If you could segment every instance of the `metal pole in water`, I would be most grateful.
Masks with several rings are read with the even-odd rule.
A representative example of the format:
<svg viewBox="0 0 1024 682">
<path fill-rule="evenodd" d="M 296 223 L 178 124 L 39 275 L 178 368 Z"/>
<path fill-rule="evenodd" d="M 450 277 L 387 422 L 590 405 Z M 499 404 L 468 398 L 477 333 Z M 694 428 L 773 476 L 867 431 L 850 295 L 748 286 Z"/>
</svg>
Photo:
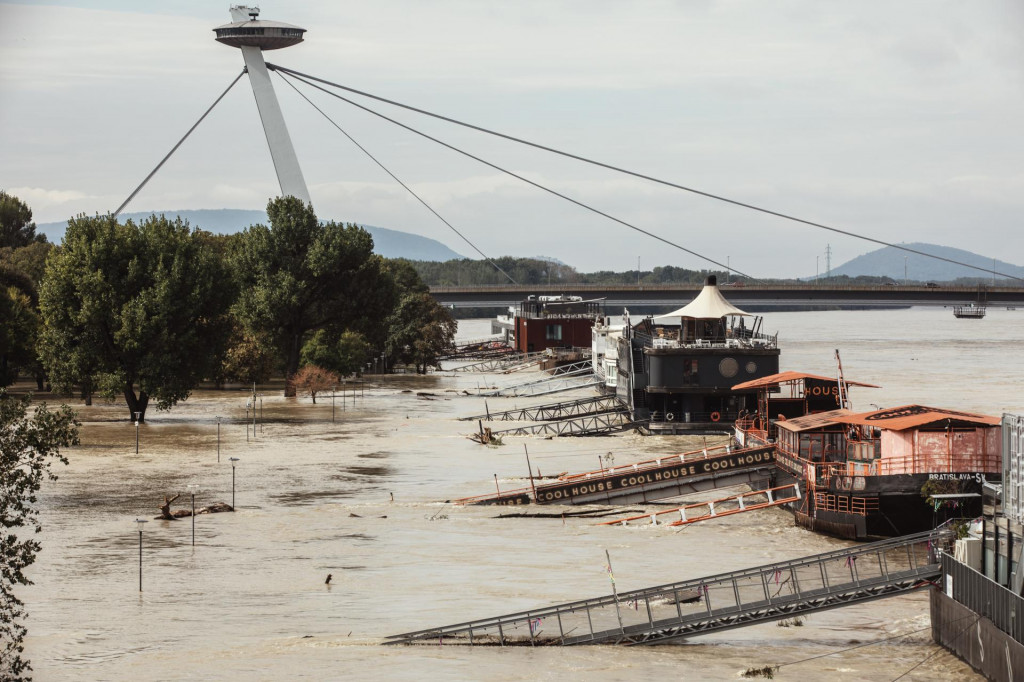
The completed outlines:
<svg viewBox="0 0 1024 682">
<path fill-rule="evenodd" d="M 494 479 L 496 486 L 497 493 L 500 498 L 500 494 L 501 495 L 497 477 L 496 472 L 494 475 Z"/>
<path fill-rule="evenodd" d="M 336 422 L 335 421 L 335 401 L 336 385 L 332 389 L 332 423 Z"/>
<path fill-rule="evenodd" d="M 528 467 L 529 478 L 533 494 L 534 500 L 536 503 L 537 499 L 536 488 L 533 475 L 532 469 L 529 458 L 528 451 L 526 444 L 524 442 L 524 450 Z"/>
<path fill-rule="evenodd" d="M 217 458 L 218 464 L 220 461 L 220 448 L 221 422 L 221 418 L 219 415 L 217 418 Z"/>
<path fill-rule="evenodd" d="M 616 614 L 620 628 L 620 632 L 624 632 L 623 622 L 621 616 L 618 595 L 612 568 L 609 551 L 606 548 L 607 569 L 613 592 L 613 596 L 615 603 Z"/>
<path fill-rule="evenodd" d="M 135 412 L 135 425 L 136 429 L 135 448 L 135 454 L 139 454 L 139 428 L 141 412 Z"/>
</svg>

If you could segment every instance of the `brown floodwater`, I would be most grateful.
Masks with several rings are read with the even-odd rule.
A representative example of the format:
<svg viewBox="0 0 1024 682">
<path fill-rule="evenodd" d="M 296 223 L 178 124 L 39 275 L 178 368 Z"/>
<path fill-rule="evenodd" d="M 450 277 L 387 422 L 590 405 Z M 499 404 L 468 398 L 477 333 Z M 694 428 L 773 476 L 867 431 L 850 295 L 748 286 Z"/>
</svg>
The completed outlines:
<svg viewBox="0 0 1024 682">
<path fill-rule="evenodd" d="M 535 469 L 546 475 L 594 468 L 609 452 L 616 465 L 699 447 L 701 439 L 623 435 L 580 439 L 507 438 L 501 447 L 484 447 L 466 438 L 477 426 L 457 419 L 484 411 L 476 387 L 523 382 L 524 374 L 369 377 L 364 397 L 331 403 L 264 395 L 263 422 L 247 443 L 245 391 L 201 391 L 169 412 L 152 411 L 139 430 L 139 454 L 135 454 L 135 429 L 122 406 L 81 407 L 82 445 L 69 451 L 71 463 L 41 494 L 43 551 L 29 573 L 36 584 L 21 591 L 30 614 L 28 650 L 39 680 L 503 679 L 738 679 L 746 668 L 784 664 L 776 679 L 890 680 L 912 669 L 905 679 L 956 680 L 973 678 L 970 668 L 931 642 L 926 592 L 809 615 L 801 628 L 760 625 L 655 647 L 491 648 L 381 646 L 386 635 L 609 593 L 604 551 L 609 550 L 621 591 L 830 550 L 846 543 L 795 527 L 791 515 L 774 508 L 676 529 L 599 527 L 589 518 L 497 518 L 508 509 L 451 506 L 444 501 L 494 490 L 525 486 L 524 442 Z M 848 378 L 883 385 L 884 389 L 854 391 L 855 407 L 914 402 L 988 412 L 1022 412 L 1024 313 L 992 311 L 984 321 L 955 320 L 946 310 L 771 314 L 766 327 L 780 331 L 783 368 L 833 374 L 832 350 L 840 347 Z M 197 516 L 193 548 L 190 520 L 153 520 L 165 495 L 182 494 L 174 508 L 190 505 L 186 485 L 197 484 L 196 506 L 232 501 L 232 457 L 237 457 L 233 483 L 238 512 Z M 491 411 L 587 394 L 583 391 L 540 399 L 487 399 Z M 487 321 L 467 321 L 459 331 L 467 339 L 487 334 Z M 139 591 L 139 538 L 135 518 L 149 519 L 143 531 L 143 592 Z M 222 417 L 220 463 L 217 459 L 217 416 Z"/>
</svg>

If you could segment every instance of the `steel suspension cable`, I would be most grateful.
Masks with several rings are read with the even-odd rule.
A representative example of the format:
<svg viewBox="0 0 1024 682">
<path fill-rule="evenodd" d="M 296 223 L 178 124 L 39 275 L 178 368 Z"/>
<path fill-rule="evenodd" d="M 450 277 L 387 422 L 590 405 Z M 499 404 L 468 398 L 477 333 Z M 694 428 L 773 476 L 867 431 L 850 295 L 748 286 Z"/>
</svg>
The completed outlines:
<svg viewBox="0 0 1024 682">
<path fill-rule="evenodd" d="M 128 197 L 112 214 L 115 218 L 139 192 L 190 135 L 247 71 L 244 67 L 241 72 L 211 105 L 157 165 L 135 189 Z"/>
<path fill-rule="evenodd" d="M 284 71 L 294 76 L 300 76 L 362 96 L 480 132 L 603 168 L 743 208 L 851 237 L 937 260 L 1012 279 L 1024 281 L 1024 278 L 937 255 L 931 254 L 915 249 L 791 215 L 676 183 L 606 163 L 506 134 L 412 106 L 276 65 L 268 64 L 268 68 Z"/>
<path fill-rule="evenodd" d="M 548 187 L 481 158 L 412 127 L 400 122 L 341 95 L 330 91 L 306 79 L 303 75 L 268 64 L 269 69 L 285 71 L 295 79 L 393 124 L 512 177 L 619 224 L 720 267 L 756 281 L 754 277 L 655 234 L 609 214 Z"/>
<path fill-rule="evenodd" d="M 432 213 L 513 284 L 518 286 L 518 282 L 506 272 L 492 259 L 485 254 L 472 242 L 444 218 L 414 191 L 386 167 L 375 157 L 302 92 L 282 72 L 277 72 L 277 75 L 339 131 L 418 201 Z"/>
</svg>

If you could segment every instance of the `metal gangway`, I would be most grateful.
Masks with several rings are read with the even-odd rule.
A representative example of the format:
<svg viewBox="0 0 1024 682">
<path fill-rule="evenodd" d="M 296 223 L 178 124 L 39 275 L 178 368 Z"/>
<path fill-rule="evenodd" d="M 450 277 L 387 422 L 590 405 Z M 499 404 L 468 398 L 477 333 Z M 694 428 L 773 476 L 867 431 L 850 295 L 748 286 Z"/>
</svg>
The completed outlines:
<svg viewBox="0 0 1024 682">
<path fill-rule="evenodd" d="M 527 353 L 512 351 L 497 357 L 463 365 L 459 365 L 446 370 L 450 372 L 478 372 L 482 373 L 493 372 L 506 372 L 524 368 L 538 364 L 545 355 L 545 351 Z"/>
<path fill-rule="evenodd" d="M 731 572 L 482 619 L 405 633 L 387 638 L 386 644 L 422 644 L 525 646 L 596 644 L 650 644 L 742 627 L 889 597 L 926 587 L 941 574 L 940 551 L 947 551 L 954 533 L 944 528 L 931 531 Z"/>
<path fill-rule="evenodd" d="M 582 436 L 597 435 L 621 432 L 639 428 L 648 424 L 649 420 L 634 421 L 627 412 L 603 412 L 553 421 L 548 421 L 496 431 L 492 431 L 492 436 L 531 436 L 535 435 L 556 436 Z"/>
<path fill-rule="evenodd" d="M 667 525 L 676 527 L 745 512 L 768 508 L 799 501 L 802 497 L 798 482 L 781 486 L 758 490 L 753 490 L 714 500 L 694 503 L 670 509 L 661 510 L 650 513 L 605 521 L 597 525 L 616 525 L 627 526 L 635 522 L 646 522 L 652 525 L 659 525 L 659 517 L 668 516 Z M 672 520 L 670 515 L 678 515 L 678 519 Z"/>
<path fill-rule="evenodd" d="M 719 488 L 731 487 L 742 484 L 761 485 L 771 477 L 775 467 L 775 451 L 773 445 L 735 450 L 729 446 L 720 446 L 618 466 L 613 466 L 576 474 L 563 474 L 553 481 L 525 488 L 516 489 L 456 500 L 455 504 L 518 505 L 531 503 L 576 505 L 587 504 L 625 504 L 644 503 Z"/>
<path fill-rule="evenodd" d="M 593 375 L 593 368 L 590 359 L 553 368 L 551 376 L 522 383 L 481 392 L 480 395 L 487 396 L 520 397 L 545 395 L 598 385 L 603 383 Z"/>
<path fill-rule="evenodd" d="M 627 408 L 617 396 L 611 395 L 599 395 L 568 401 L 538 405 L 495 412 L 490 411 L 485 400 L 485 414 L 459 418 L 464 421 L 554 421 L 572 417 L 593 415 L 611 412 L 626 412 Z"/>
</svg>

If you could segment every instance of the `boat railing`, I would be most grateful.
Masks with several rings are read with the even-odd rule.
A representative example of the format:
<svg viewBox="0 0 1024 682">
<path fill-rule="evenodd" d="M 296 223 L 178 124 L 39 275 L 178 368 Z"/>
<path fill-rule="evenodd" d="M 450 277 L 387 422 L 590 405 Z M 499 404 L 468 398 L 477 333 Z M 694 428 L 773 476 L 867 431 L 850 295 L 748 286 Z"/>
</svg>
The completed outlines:
<svg viewBox="0 0 1024 682">
<path fill-rule="evenodd" d="M 1000 453 L 982 453 L 964 454 L 934 453 L 918 454 L 895 457 L 882 457 L 877 459 L 847 462 L 846 474 L 852 476 L 878 476 L 902 474 L 916 474 L 935 473 L 939 474 L 968 473 L 982 473 L 997 474 L 1002 472 L 1002 458 Z"/>
</svg>

